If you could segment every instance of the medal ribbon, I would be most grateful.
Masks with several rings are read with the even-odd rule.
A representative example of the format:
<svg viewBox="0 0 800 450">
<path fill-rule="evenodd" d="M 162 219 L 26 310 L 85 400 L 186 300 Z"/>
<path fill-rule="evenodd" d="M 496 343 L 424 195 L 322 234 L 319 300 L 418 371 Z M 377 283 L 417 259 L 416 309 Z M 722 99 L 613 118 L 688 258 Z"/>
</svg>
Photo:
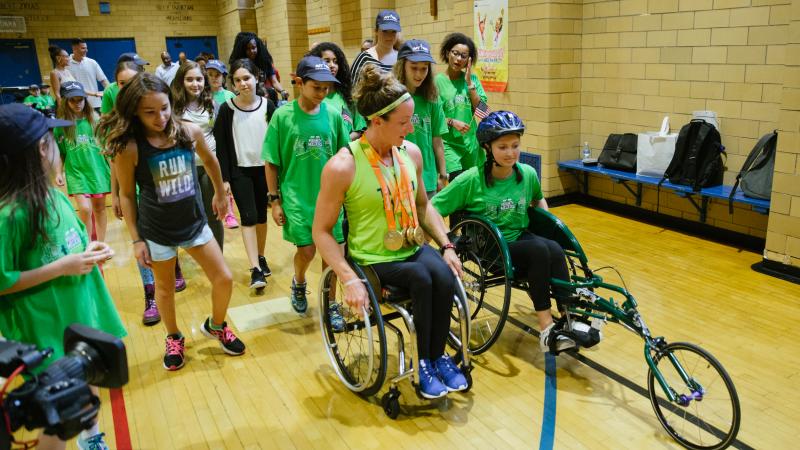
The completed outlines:
<svg viewBox="0 0 800 450">
<path fill-rule="evenodd" d="M 397 231 L 397 224 L 395 218 L 397 212 L 401 213 L 401 227 L 405 229 L 411 226 L 417 227 L 417 217 L 416 206 L 413 200 L 413 191 L 405 165 L 399 157 L 397 150 L 393 147 L 393 155 L 395 171 L 394 180 L 397 187 L 392 189 L 391 183 L 387 183 L 387 175 L 383 171 L 379 156 L 363 136 L 361 137 L 362 146 L 378 181 L 380 185 L 386 217 L 387 224 L 390 231 Z M 413 214 L 409 217 L 408 211 Z"/>
</svg>

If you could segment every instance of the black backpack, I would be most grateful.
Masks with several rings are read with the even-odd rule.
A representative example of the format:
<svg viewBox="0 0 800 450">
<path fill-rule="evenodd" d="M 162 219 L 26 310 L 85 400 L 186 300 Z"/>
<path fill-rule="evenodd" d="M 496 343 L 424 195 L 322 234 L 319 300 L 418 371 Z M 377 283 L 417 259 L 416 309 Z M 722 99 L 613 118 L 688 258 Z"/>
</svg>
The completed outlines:
<svg viewBox="0 0 800 450">
<path fill-rule="evenodd" d="M 726 155 L 719 133 L 714 126 L 702 120 L 695 119 L 681 128 L 676 144 L 673 157 L 659 185 L 668 179 L 673 184 L 691 186 L 694 191 L 698 191 L 702 188 L 721 185 L 725 168 L 722 155 Z"/>
<path fill-rule="evenodd" d="M 772 184 L 776 154 L 777 138 L 779 137 L 776 130 L 761 137 L 749 154 L 745 162 L 736 178 L 736 181 L 729 197 L 729 210 L 732 215 L 733 211 L 733 198 L 736 192 L 738 186 L 740 186 L 745 196 L 758 199 L 769 200 L 771 196 Z"/>
</svg>

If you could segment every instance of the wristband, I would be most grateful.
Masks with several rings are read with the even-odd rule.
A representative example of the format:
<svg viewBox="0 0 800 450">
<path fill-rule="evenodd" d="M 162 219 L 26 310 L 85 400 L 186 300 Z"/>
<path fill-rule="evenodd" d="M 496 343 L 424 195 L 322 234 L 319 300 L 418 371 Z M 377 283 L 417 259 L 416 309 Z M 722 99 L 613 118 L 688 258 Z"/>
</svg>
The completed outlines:
<svg viewBox="0 0 800 450">
<path fill-rule="evenodd" d="M 472 86 L 467 86 L 468 88 L 468 90 L 476 90 L 476 86 L 474 85 L 470 85 Z"/>
<path fill-rule="evenodd" d="M 453 120 L 452 118 L 448 118 L 446 122 L 446 123 L 448 127 L 452 127 L 453 125 Z"/>
<path fill-rule="evenodd" d="M 449 242 L 448 243 L 443 245 L 440 250 L 442 254 L 443 254 L 446 250 L 451 249 L 455 251 L 455 246 L 453 243 Z"/>
<path fill-rule="evenodd" d="M 139 239 L 132 241 L 133 246 L 134 245 L 141 242 L 145 242 L 145 240 L 143 239 Z"/>
<path fill-rule="evenodd" d="M 363 282 L 363 280 L 362 280 L 357 277 L 352 279 L 351 279 L 343 283 L 343 286 L 347 287 L 347 286 L 361 282 Z"/>
</svg>

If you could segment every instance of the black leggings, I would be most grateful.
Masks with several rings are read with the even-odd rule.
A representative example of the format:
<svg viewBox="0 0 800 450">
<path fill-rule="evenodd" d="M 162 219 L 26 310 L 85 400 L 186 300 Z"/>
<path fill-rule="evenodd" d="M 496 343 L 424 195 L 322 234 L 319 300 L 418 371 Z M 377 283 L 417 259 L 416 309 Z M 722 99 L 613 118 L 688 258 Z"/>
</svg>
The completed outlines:
<svg viewBox="0 0 800 450">
<path fill-rule="evenodd" d="M 404 287 L 408 287 L 413 303 L 413 318 L 417 336 L 418 355 L 420 359 L 434 360 L 441 356 L 444 352 L 450 324 L 450 317 L 455 286 L 455 278 L 451 270 L 441 257 L 429 245 L 424 245 L 413 255 L 404 261 L 378 263 L 371 266 L 375 271 L 382 284 Z"/>
<path fill-rule="evenodd" d="M 529 286 L 529 295 L 533 302 L 536 311 L 550 310 L 550 279 L 555 278 L 567 281 L 569 276 L 565 254 L 559 244 L 552 240 L 538 236 L 528 232 L 523 232 L 517 240 L 508 244 L 510 254 L 516 277 L 521 279 L 523 275 L 527 279 Z M 565 292 L 553 292 L 557 297 L 564 296 Z"/>
<path fill-rule="evenodd" d="M 224 230 L 222 222 L 217 218 L 213 211 L 212 204 L 214 189 L 212 181 L 206 172 L 204 166 L 198 166 L 197 169 L 198 176 L 205 213 L 207 217 L 208 224 L 221 250 L 223 249 L 224 239 Z"/>
<path fill-rule="evenodd" d="M 230 181 L 230 187 L 240 214 L 242 226 L 253 226 L 257 224 L 265 224 L 267 221 L 268 189 L 266 181 L 265 170 L 264 166 L 258 166 L 254 167 L 238 167 L 238 174 L 232 177 Z"/>
</svg>

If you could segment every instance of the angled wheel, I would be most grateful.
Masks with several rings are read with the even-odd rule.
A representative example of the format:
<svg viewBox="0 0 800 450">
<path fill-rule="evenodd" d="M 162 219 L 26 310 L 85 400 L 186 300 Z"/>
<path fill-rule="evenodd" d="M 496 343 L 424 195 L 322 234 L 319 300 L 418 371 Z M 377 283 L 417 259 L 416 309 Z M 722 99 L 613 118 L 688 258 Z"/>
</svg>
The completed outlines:
<svg viewBox="0 0 800 450">
<path fill-rule="evenodd" d="M 686 448 L 714 450 L 728 447 L 736 437 L 740 423 L 740 404 L 733 382 L 721 364 L 710 354 L 698 346 L 687 343 L 671 343 L 658 350 L 653 357 L 657 371 L 674 397 L 675 401 L 670 401 L 660 383 L 656 373 L 651 369 L 648 373 L 648 389 L 651 402 L 658 419 L 670 436 Z"/>
<path fill-rule="evenodd" d="M 331 268 L 327 268 L 322 274 L 319 295 L 320 326 L 325 346 L 333 367 L 342 382 L 351 390 L 365 396 L 371 396 L 379 391 L 385 379 L 387 366 L 386 341 L 384 326 L 377 298 L 369 285 L 365 286 L 370 297 L 370 310 L 362 317 L 345 305 L 343 295 L 344 289 Z M 331 320 L 339 314 L 343 320 Z"/>
<path fill-rule="evenodd" d="M 483 353 L 491 347 L 502 332 L 508 313 L 512 288 L 512 280 L 505 275 L 512 272 L 505 242 L 496 227 L 482 220 L 471 218 L 466 218 L 454 226 L 450 234 L 451 240 L 456 243 L 456 251 L 462 263 L 463 275 L 462 281 L 465 289 L 471 315 L 469 348 L 473 354 Z M 458 334 L 458 317 L 454 310 L 455 320 L 451 321 L 451 332 Z"/>
<path fill-rule="evenodd" d="M 400 410 L 399 399 L 400 393 L 395 389 L 384 394 L 381 400 L 382 406 L 385 413 L 390 419 L 396 419 L 399 415 Z"/>
</svg>

